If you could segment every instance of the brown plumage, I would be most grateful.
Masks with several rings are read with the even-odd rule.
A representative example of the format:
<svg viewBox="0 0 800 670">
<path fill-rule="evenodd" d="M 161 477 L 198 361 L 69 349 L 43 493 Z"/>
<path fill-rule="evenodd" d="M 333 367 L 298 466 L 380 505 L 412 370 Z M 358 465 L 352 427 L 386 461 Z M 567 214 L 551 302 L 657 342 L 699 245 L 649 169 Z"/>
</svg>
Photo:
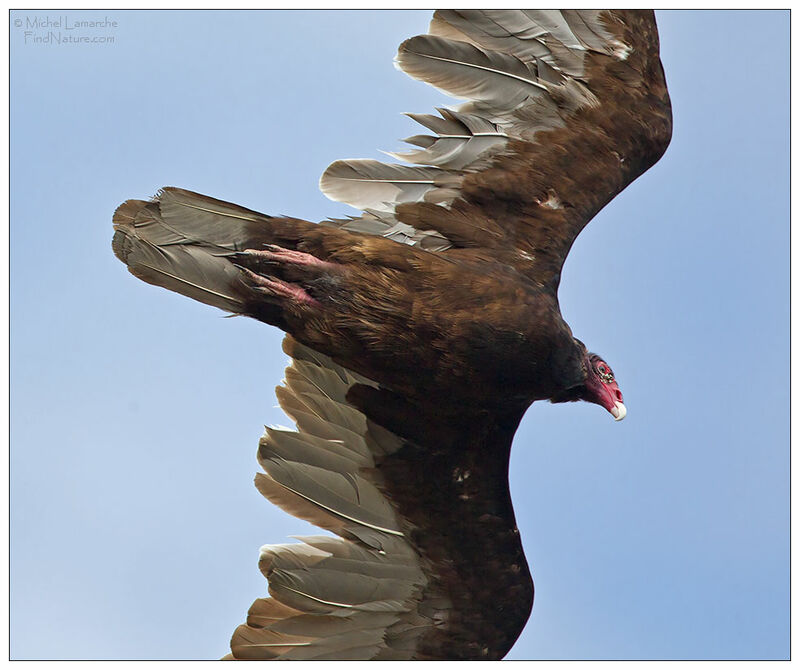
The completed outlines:
<svg viewBox="0 0 800 670">
<path fill-rule="evenodd" d="M 255 318 L 286 330 L 285 350 L 294 360 L 278 393 L 282 408 L 297 422 L 298 433 L 269 429 L 259 446 L 258 489 L 277 505 L 340 536 L 263 548 L 260 566 L 270 584 L 271 598 L 258 600 L 230 643 L 234 658 L 380 658 L 490 659 L 505 656 L 524 626 L 533 603 L 533 585 L 522 550 L 508 490 L 508 464 L 512 437 L 527 407 L 536 400 L 589 400 L 624 418 L 623 398 L 607 364 L 577 341 L 561 317 L 556 293 L 565 256 L 582 228 L 606 203 L 658 160 L 670 142 L 671 110 L 658 52 L 658 34 L 650 11 L 444 11 L 435 13 L 429 34 L 402 43 L 397 63 L 408 73 L 469 101 L 456 110 L 412 116 L 436 134 L 408 139 L 417 149 L 404 156 L 419 167 L 364 161 L 336 161 L 321 178 L 325 193 L 365 210 L 359 218 L 318 223 L 270 216 L 184 190 L 167 188 L 151 201 L 128 200 L 115 213 L 114 251 L 137 277 L 231 312 Z"/>
</svg>

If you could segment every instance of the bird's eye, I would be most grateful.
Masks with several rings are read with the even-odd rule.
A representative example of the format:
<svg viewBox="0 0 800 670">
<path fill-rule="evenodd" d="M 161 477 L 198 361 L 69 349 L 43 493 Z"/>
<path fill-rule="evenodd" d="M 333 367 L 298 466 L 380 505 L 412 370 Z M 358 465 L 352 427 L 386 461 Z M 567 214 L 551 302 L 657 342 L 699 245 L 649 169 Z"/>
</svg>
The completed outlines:
<svg viewBox="0 0 800 670">
<path fill-rule="evenodd" d="M 610 383 L 614 381 L 613 374 L 610 369 L 605 363 L 602 362 L 597 364 L 597 372 L 599 376 L 604 383 Z"/>
</svg>

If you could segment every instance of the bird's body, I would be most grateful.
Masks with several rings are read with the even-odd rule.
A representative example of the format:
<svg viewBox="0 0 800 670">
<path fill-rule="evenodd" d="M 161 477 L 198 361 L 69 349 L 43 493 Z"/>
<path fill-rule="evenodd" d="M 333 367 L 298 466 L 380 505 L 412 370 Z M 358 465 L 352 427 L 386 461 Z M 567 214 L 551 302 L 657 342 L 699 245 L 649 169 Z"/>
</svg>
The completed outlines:
<svg viewBox="0 0 800 670">
<path fill-rule="evenodd" d="M 508 464 L 512 437 L 527 407 L 536 400 L 589 400 L 623 419 L 622 396 L 609 367 L 572 335 L 559 310 L 557 291 L 563 261 L 579 231 L 609 200 L 658 159 L 670 141 L 671 115 L 651 12 L 452 12 L 436 13 L 429 34 L 403 43 L 397 61 L 409 74 L 473 100 L 457 111 L 440 109 L 441 117 L 415 116 L 437 135 L 409 139 L 423 148 L 408 158 L 427 167 L 408 167 L 367 161 L 338 161 L 329 168 L 320 183 L 327 194 L 365 209 L 360 219 L 315 223 L 263 214 L 181 189 L 165 189 L 152 202 L 129 200 L 116 211 L 114 251 L 138 277 L 237 314 L 250 316 L 287 331 L 286 351 L 294 360 L 278 400 L 298 426 L 297 434 L 269 429 L 258 451 L 266 473 L 256 478 L 259 491 L 282 507 L 341 536 L 264 549 L 261 564 L 274 598 L 257 601 L 231 643 L 236 658 L 500 658 L 511 648 L 530 612 L 534 591 L 517 530 L 508 489 Z"/>
</svg>

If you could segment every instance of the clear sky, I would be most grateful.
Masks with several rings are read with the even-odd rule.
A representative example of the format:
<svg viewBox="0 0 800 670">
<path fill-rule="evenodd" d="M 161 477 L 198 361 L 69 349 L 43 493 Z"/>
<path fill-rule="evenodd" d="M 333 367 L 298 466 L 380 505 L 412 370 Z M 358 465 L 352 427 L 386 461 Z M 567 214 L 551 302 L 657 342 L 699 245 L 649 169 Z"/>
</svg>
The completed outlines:
<svg viewBox="0 0 800 670">
<path fill-rule="evenodd" d="M 317 190 L 318 175 L 335 158 L 376 157 L 418 130 L 400 112 L 427 112 L 447 99 L 392 68 L 392 59 L 401 40 L 426 31 L 429 12 L 67 12 L 67 22 L 110 19 L 118 25 L 71 33 L 114 38 L 112 43 L 50 44 L 33 41 L 61 28 L 28 28 L 28 22 L 65 13 L 11 13 L 11 568 L 11 651 L 13 659 L 214 659 L 226 653 L 229 636 L 266 585 L 256 566 L 259 546 L 312 530 L 264 501 L 252 485 L 262 424 L 287 424 L 272 393 L 286 363 L 277 330 L 247 319 L 221 319 L 221 312 L 135 280 L 111 254 L 111 214 L 123 199 L 150 196 L 162 185 L 182 186 L 266 212 L 316 220 L 353 211 L 325 199 Z M 789 14 L 785 11 L 664 11 L 658 13 L 664 63 L 675 113 L 674 139 L 665 157 L 599 214 L 577 241 L 565 266 L 560 293 L 562 311 L 576 335 L 615 367 L 629 415 L 617 424 L 598 406 L 535 404 L 517 433 L 512 457 L 511 492 L 537 592 L 532 617 L 509 659 L 780 659 L 788 657 L 789 329 Z"/>
</svg>

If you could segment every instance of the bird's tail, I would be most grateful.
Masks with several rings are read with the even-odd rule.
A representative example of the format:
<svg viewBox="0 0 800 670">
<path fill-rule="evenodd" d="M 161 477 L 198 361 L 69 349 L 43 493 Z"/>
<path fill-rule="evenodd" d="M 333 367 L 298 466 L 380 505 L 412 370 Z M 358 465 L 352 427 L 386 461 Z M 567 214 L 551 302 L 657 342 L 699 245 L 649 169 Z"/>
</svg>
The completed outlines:
<svg viewBox="0 0 800 670">
<path fill-rule="evenodd" d="M 241 313 L 245 310 L 247 291 L 240 272 L 230 259 L 236 252 L 253 244 L 268 231 L 270 217 L 256 212 L 182 189 L 164 188 L 150 201 L 128 200 L 117 209 L 113 217 L 115 232 L 112 245 L 115 255 L 128 266 L 129 271 L 143 281 L 172 290 L 197 300 L 233 313 Z"/>
<path fill-rule="evenodd" d="M 315 302 L 299 287 L 266 273 L 257 275 L 245 266 L 253 266 L 253 253 L 262 254 L 254 260 L 261 262 L 264 255 L 283 261 L 288 250 L 275 246 L 276 241 L 293 247 L 303 231 L 317 226 L 309 222 L 271 217 L 239 206 L 186 190 L 170 187 L 162 189 L 151 201 L 128 200 L 117 209 L 113 218 L 115 233 L 112 244 L 115 255 L 127 265 L 130 272 L 140 279 L 232 313 L 252 316 L 286 329 L 282 312 L 287 302 L 310 305 Z M 325 264 L 306 261 L 305 265 L 319 271 Z M 294 254 L 300 257 L 314 259 L 306 254 Z M 270 248 L 279 252 L 264 251 Z"/>
</svg>

